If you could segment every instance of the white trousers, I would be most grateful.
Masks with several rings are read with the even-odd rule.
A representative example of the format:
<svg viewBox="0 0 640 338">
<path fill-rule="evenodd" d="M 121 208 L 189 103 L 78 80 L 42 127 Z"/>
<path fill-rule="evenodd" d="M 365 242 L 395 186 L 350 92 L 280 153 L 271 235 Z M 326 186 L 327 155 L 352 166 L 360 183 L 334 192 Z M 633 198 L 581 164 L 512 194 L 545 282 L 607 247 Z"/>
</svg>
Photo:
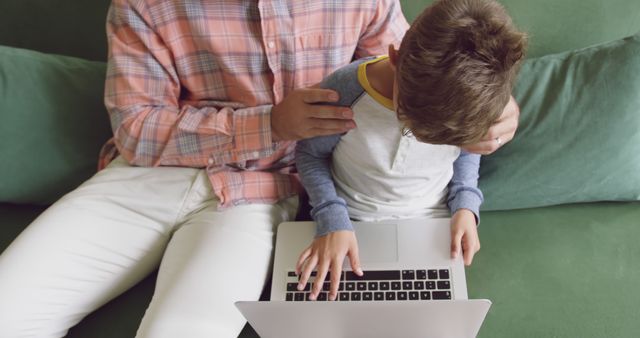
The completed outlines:
<svg viewBox="0 0 640 338">
<path fill-rule="evenodd" d="M 161 338 L 166 337 L 237 337 L 246 322 L 233 304 L 239 300 L 258 300 L 270 267 L 275 225 L 294 218 L 297 207 L 297 198 L 290 198 L 274 205 L 260 204 L 239 206 L 224 210 L 217 210 L 218 200 L 212 192 L 208 178 L 203 170 L 187 168 L 148 168 L 132 167 L 119 157 L 110 166 L 58 201 L 33 222 L 0 256 L 0 338 L 37 337 L 64 337 L 68 330 L 85 316 L 132 286 L 160 265 L 155 293 L 138 330 L 137 337 Z"/>
</svg>

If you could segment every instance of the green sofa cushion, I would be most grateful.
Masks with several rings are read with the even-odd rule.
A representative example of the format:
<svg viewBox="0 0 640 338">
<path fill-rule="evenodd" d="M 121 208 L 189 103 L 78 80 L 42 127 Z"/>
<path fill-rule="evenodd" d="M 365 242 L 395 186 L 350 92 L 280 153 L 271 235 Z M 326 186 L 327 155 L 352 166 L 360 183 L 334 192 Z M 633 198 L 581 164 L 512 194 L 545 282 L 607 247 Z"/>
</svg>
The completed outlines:
<svg viewBox="0 0 640 338">
<path fill-rule="evenodd" d="M 514 337 L 525 338 L 555 337 L 559 338 L 614 337 L 637 337 L 640 330 L 637 309 L 640 302 L 640 271 L 637 267 L 640 248 L 637 243 L 640 233 L 640 202 L 624 203 L 620 202 L 610 203 L 595 203 L 566 205 L 532 209 L 485 212 L 479 231 L 482 248 L 475 257 L 473 265 L 466 270 L 469 298 L 489 298 L 493 304 L 480 331 L 479 338 Z"/>
<path fill-rule="evenodd" d="M 110 124 L 103 103 L 104 80 L 106 69 L 105 63 L 87 61 L 70 57 L 43 54 L 36 52 L 0 46 L 0 202 L 48 204 L 53 202 L 88 178 L 96 169 L 100 146 L 111 136 Z"/>
<path fill-rule="evenodd" d="M 498 210 L 544 206 L 565 203 L 610 200 L 640 200 L 640 34 L 628 38 L 579 50 L 527 60 L 520 72 L 514 95 L 521 108 L 520 126 L 514 140 L 492 155 L 483 157 L 480 172 L 480 186 L 485 195 L 484 210 Z"/>
</svg>

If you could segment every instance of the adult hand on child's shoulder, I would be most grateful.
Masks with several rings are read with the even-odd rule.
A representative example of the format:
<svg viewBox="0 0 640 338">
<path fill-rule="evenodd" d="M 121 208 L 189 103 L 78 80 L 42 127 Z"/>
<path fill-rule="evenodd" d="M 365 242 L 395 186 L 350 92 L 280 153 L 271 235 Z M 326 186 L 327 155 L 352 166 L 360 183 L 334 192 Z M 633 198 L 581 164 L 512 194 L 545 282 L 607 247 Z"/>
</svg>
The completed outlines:
<svg viewBox="0 0 640 338">
<path fill-rule="evenodd" d="M 271 108 L 271 123 L 272 137 L 274 141 L 297 140 L 319 136 L 343 133 L 356 127 L 353 121 L 353 112 L 348 107 L 339 107 L 321 103 L 337 102 L 339 98 L 337 92 L 326 89 L 320 89 L 317 85 L 312 87 L 293 90 L 283 101 Z"/>
<path fill-rule="evenodd" d="M 454 214 L 451 220 L 451 254 L 452 258 L 456 258 L 462 251 L 464 264 L 468 266 L 472 263 L 474 255 L 480 250 L 480 244 L 475 215 L 469 209 L 459 209 Z"/>
<path fill-rule="evenodd" d="M 346 230 L 341 231 L 336 231 L 323 236 L 317 237 L 309 247 L 304 250 L 300 256 L 296 266 L 296 272 L 300 277 L 298 288 L 300 290 L 304 289 L 314 268 L 317 266 L 317 274 L 311 290 L 310 300 L 316 300 L 321 290 L 328 272 L 330 271 L 330 280 L 331 284 L 328 300 L 335 300 L 337 296 L 342 267 L 345 256 L 349 257 L 350 262 L 353 272 L 361 276 L 363 273 L 360 267 L 358 248 L 355 232 Z"/>
<path fill-rule="evenodd" d="M 489 130 L 485 136 L 481 141 L 474 144 L 469 144 L 462 146 L 463 149 L 469 152 L 478 154 L 487 155 L 492 153 L 508 142 L 512 140 L 517 130 L 520 112 L 519 106 L 512 96 L 503 110 L 502 114 L 498 120 Z"/>
</svg>

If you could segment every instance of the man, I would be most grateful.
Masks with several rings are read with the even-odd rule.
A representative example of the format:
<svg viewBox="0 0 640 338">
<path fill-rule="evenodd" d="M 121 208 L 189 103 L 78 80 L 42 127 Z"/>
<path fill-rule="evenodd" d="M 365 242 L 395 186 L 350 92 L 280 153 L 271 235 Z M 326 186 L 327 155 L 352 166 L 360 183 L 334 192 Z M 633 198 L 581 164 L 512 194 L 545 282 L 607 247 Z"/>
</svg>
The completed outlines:
<svg viewBox="0 0 640 338">
<path fill-rule="evenodd" d="M 338 101 L 335 92 L 310 88 L 332 71 L 358 57 L 383 54 L 390 43 L 398 43 L 408 26 L 397 0 L 316 1 L 312 0 L 196 1 L 113 0 L 107 23 L 110 51 L 105 97 L 114 132 L 114 140 L 104 147 L 100 162 L 105 169 L 60 200 L 30 225 L 0 257 L 0 337 L 61 337 L 78 321 L 143 278 L 161 264 L 154 296 L 138 330 L 137 337 L 237 337 L 245 322 L 233 305 L 236 300 L 257 300 L 267 277 L 275 224 L 292 219 L 297 207 L 298 182 L 293 174 L 293 140 L 344 132 L 355 127 L 351 110 L 317 103 Z M 518 109 L 513 101 L 484 141 L 466 148 L 486 154 L 512 138 L 517 124 Z"/>
</svg>

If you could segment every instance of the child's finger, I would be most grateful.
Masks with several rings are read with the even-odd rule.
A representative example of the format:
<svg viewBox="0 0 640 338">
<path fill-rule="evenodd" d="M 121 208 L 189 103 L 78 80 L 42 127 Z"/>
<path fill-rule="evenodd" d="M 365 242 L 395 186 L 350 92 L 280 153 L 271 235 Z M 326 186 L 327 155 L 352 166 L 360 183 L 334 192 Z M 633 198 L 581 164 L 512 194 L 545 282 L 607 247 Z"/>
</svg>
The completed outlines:
<svg viewBox="0 0 640 338">
<path fill-rule="evenodd" d="M 463 252 L 464 264 L 467 266 L 471 265 L 474 256 L 476 251 L 474 246 L 471 242 L 470 244 L 466 239 L 463 243 L 463 248 L 464 248 Z"/>
<path fill-rule="evenodd" d="M 300 292 L 304 289 L 309 278 L 311 273 L 315 267 L 317 263 L 318 259 L 316 255 L 311 255 L 306 261 L 297 287 Z"/>
<path fill-rule="evenodd" d="M 359 276 L 363 276 L 363 272 L 360 265 L 359 254 L 359 252 L 357 244 L 351 247 L 348 253 L 349 258 L 352 270 L 355 274 Z"/>
<path fill-rule="evenodd" d="M 457 230 L 459 231 L 455 231 L 452 235 L 451 250 L 451 256 L 452 258 L 456 258 L 461 250 L 461 244 L 463 233 L 464 232 Z"/>
<path fill-rule="evenodd" d="M 336 258 L 332 261 L 331 268 L 331 281 L 329 299 L 332 300 L 336 300 L 339 288 L 340 279 L 342 275 L 342 267 L 343 259 Z"/>
<path fill-rule="evenodd" d="M 303 251 L 300 255 L 298 260 L 296 264 L 296 273 L 298 276 L 300 275 L 302 266 L 305 261 L 311 254 L 311 247 L 309 247 Z"/>
<path fill-rule="evenodd" d="M 319 294 L 322 290 L 323 286 L 329 267 L 330 261 L 322 259 L 319 263 L 316 277 L 314 281 L 311 294 L 310 299 L 315 300 Z"/>
</svg>

